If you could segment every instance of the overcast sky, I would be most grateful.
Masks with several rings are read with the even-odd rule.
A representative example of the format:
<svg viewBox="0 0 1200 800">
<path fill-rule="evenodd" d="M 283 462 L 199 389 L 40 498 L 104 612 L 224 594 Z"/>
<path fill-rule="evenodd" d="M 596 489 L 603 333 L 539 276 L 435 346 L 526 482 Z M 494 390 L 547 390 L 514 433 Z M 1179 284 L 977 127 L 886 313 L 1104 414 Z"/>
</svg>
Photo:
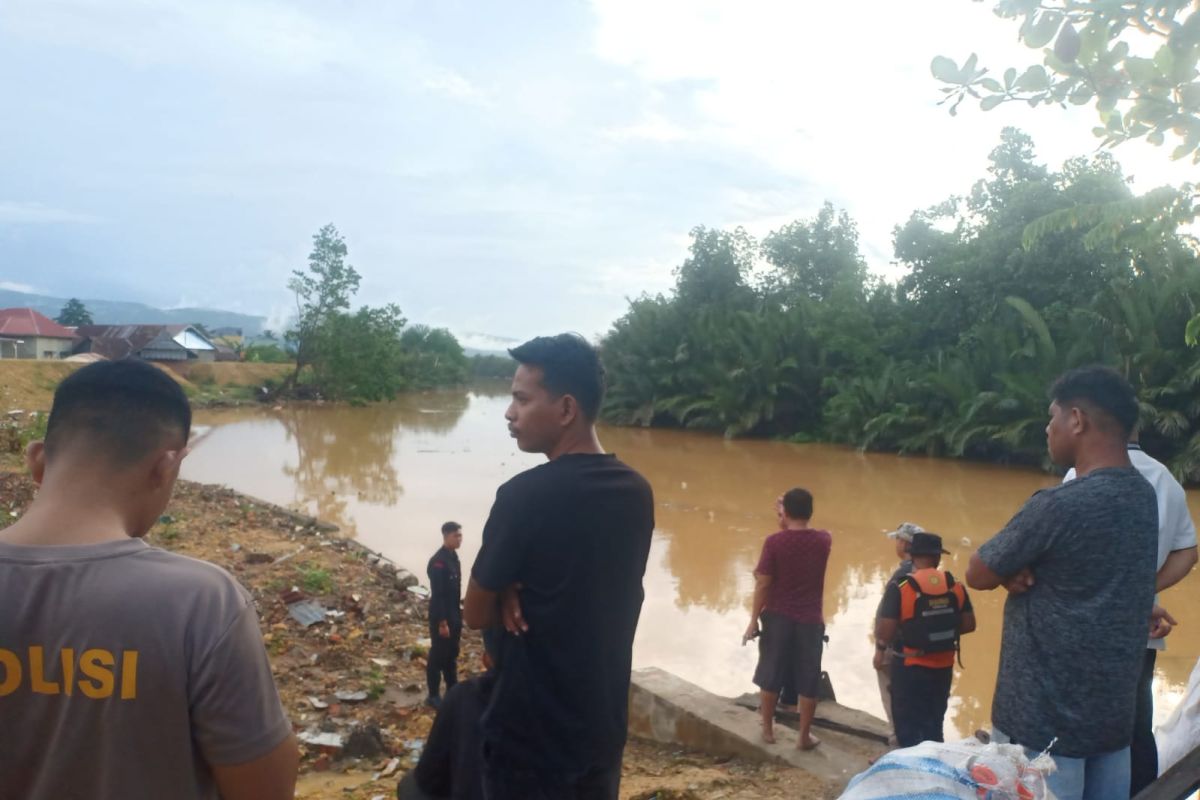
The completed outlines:
<svg viewBox="0 0 1200 800">
<path fill-rule="evenodd" d="M 616 0 L 521 2 L 362 0 L 334 3 L 237 0 L 5 0 L 0 6 L 0 72 L 5 100 L 0 132 L 0 286 L 60 295 L 136 300 L 162 306 L 203 305 L 279 317 L 289 308 L 288 273 L 305 262 L 315 230 L 330 221 L 343 232 L 363 281 L 360 302 L 396 301 L 413 321 L 514 338 L 567 329 L 598 335 L 625 309 L 625 297 L 667 289 L 693 226 L 745 226 L 758 236 L 791 219 L 812 216 L 827 198 L 857 219 L 871 268 L 893 277 L 891 230 L 913 211 L 965 190 L 981 175 L 1003 124 L 1025 127 L 1050 165 L 1093 149 L 1094 112 L 1004 107 L 986 114 L 964 105 L 957 119 L 947 115 L 927 65 L 935 54 L 962 58 L 973 50 L 997 68 L 1032 63 L 1038 54 L 1016 43 L 1016 24 L 992 16 L 991 3 L 945 0 L 814 3 L 791 0 Z M 1135 143 L 1116 150 L 1139 190 L 1196 177 L 1191 167 L 1169 162 L 1168 151 Z"/>
</svg>

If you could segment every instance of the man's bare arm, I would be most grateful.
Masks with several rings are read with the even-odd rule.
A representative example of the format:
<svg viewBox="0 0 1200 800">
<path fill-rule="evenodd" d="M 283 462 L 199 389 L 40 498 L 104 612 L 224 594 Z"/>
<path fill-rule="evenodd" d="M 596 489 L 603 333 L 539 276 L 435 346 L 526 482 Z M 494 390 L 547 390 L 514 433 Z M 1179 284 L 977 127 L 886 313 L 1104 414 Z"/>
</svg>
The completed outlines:
<svg viewBox="0 0 1200 800">
<path fill-rule="evenodd" d="M 499 623 L 498 604 L 498 593 L 488 590 L 479 585 L 474 578 L 470 578 L 464 602 L 463 613 L 464 622 L 472 629 L 479 630 L 494 626 Z"/>
<path fill-rule="evenodd" d="M 767 592 L 772 580 L 771 576 L 755 572 L 756 581 L 752 604 L 751 620 L 743 637 L 743 644 L 749 641 L 758 631 L 758 620 L 764 610 L 767 598 Z"/>
<path fill-rule="evenodd" d="M 976 631 L 977 623 L 974 612 L 964 612 L 960 618 L 959 635 L 966 634 Z"/>
<path fill-rule="evenodd" d="M 1021 594 L 1033 586 L 1035 581 L 1032 571 L 1026 566 L 1013 575 L 1007 577 L 998 575 L 987 566 L 980 557 L 978 551 L 971 556 L 966 575 L 966 584 L 973 589 L 987 591 L 1003 586 L 1010 594 Z"/>
<path fill-rule="evenodd" d="M 211 767 L 220 797 L 224 800 L 293 800 L 299 761 L 299 752 L 295 737 L 290 735 L 270 752 L 252 761 L 235 765 L 212 765 Z"/>
<path fill-rule="evenodd" d="M 1198 558 L 1198 547 L 1193 547 L 1177 550 L 1170 552 L 1156 576 L 1156 592 L 1160 592 L 1176 584 L 1188 575 L 1197 562 Z"/>
<path fill-rule="evenodd" d="M 987 566 L 976 552 L 971 556 L 966 574 L 966 584 L 973 589 L 986 591 L 998 588 L 1003 582 L 1003 578 L 994 572 Z"/>
<path fill-rule="evenodd" d="M 875 620 L 874 636 L 876 644 L 887 646 L 891 644 L 895 638 L 899 625 L 898 619 L 879 617 Z"/>
</svg>

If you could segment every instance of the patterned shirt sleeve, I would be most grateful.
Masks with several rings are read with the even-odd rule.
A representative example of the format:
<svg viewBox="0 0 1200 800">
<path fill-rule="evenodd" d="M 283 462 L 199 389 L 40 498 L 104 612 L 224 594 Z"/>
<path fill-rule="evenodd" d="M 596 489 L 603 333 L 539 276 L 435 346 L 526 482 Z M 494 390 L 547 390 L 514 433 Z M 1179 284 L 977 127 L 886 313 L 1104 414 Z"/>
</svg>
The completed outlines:
<svg viewBox="0 0 1200 800">
<path fill-rule="evenodd" d="M 978 552 L 979 557 L 991 571 L 1002 577 L 1009 577 L 1035 562 L 1048 549 L 1052 536 L 1051 526 L 1047 524 L 1053 520 L 1048 498 L 1052 495 L 1045 491 L 1036 493 L 1007 524 L 1002 530 L 981 546 Z"/>
</svg>

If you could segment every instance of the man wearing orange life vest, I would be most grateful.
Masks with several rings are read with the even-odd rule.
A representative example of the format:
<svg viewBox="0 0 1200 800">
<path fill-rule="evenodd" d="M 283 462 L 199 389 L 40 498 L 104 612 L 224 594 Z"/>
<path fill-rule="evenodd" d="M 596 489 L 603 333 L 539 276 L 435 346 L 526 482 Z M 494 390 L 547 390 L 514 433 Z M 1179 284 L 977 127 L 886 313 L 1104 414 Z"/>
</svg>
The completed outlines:
<svg viewBox="0 0 1200 800">
<path fill-rule="evenodd" d="M 913 534 L 909 550 L 913 564 L 913 573 L 897 583 L 888 583 L 876 622 L 876 669 L 881 668 L 886 652 L 893 647 L 891 673 L 892 713 L 896 737 L 901 747 L 909 747 L 924 741 L 943 741 L 943 724 L 952 681 L 954 661 L 960 635 L 975 631 L 976 623 L 970 600 L 963 585 L 957 582 L 950 573 L 939 569 L 941 555 L 945 553 L 940 535 L 921 532 Z"/>
</svg>

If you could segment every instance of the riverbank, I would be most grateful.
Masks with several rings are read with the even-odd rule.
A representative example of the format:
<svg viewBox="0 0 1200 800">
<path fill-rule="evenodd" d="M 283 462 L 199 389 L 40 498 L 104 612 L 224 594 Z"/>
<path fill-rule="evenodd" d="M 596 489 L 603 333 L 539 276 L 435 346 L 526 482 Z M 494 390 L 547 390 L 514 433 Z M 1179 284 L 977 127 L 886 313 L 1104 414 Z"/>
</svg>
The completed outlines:
<svg viewBox="0 0 1200 800">
<path fill-rule="evenodd" d="M 298 734 L 312 743 L 304 743 L 299 797 L 309 800 L 372 800 L 392 797 L 398 777 L 414 764 L 434 717 L 424 705 L 424 658 L 428 645 L 425 600 L 407 589 L 412 576 L 316 521 L 223 488 L 181 481 L 168 509 L 147 539 L 156 546 L 216 563 L 228 570 L 256 597 L 265 642 L 283 702 Z M 810 774 L 785 766 L 719 759 L 633 738 L 626 752 L 622 798 L 647 800 L 823 798 L 835 794 Z M 0 528 L 17 518 L 32 498 L 33 486 L 24 476 L 0 471 Z M 460 667 L 465 675 L 481 670 L 481 641 L 470 631 L 464 637 Z"/>
<path fill-rule="evenodd" d="M 194 407 L 222 407 L 254 402 L 256 393 L 265 383 L 282 381 L 292 370 L 292 365 L 242 362 L 212 362 L 204 363 L 182 362 L 160 367 L 183 387 Z M 55 389 L 59 382 L 87 362 L 0 359 L 0 414 L 18 410 L 26 412 L 44 412 L 49 410 Z"/>
</svg>

